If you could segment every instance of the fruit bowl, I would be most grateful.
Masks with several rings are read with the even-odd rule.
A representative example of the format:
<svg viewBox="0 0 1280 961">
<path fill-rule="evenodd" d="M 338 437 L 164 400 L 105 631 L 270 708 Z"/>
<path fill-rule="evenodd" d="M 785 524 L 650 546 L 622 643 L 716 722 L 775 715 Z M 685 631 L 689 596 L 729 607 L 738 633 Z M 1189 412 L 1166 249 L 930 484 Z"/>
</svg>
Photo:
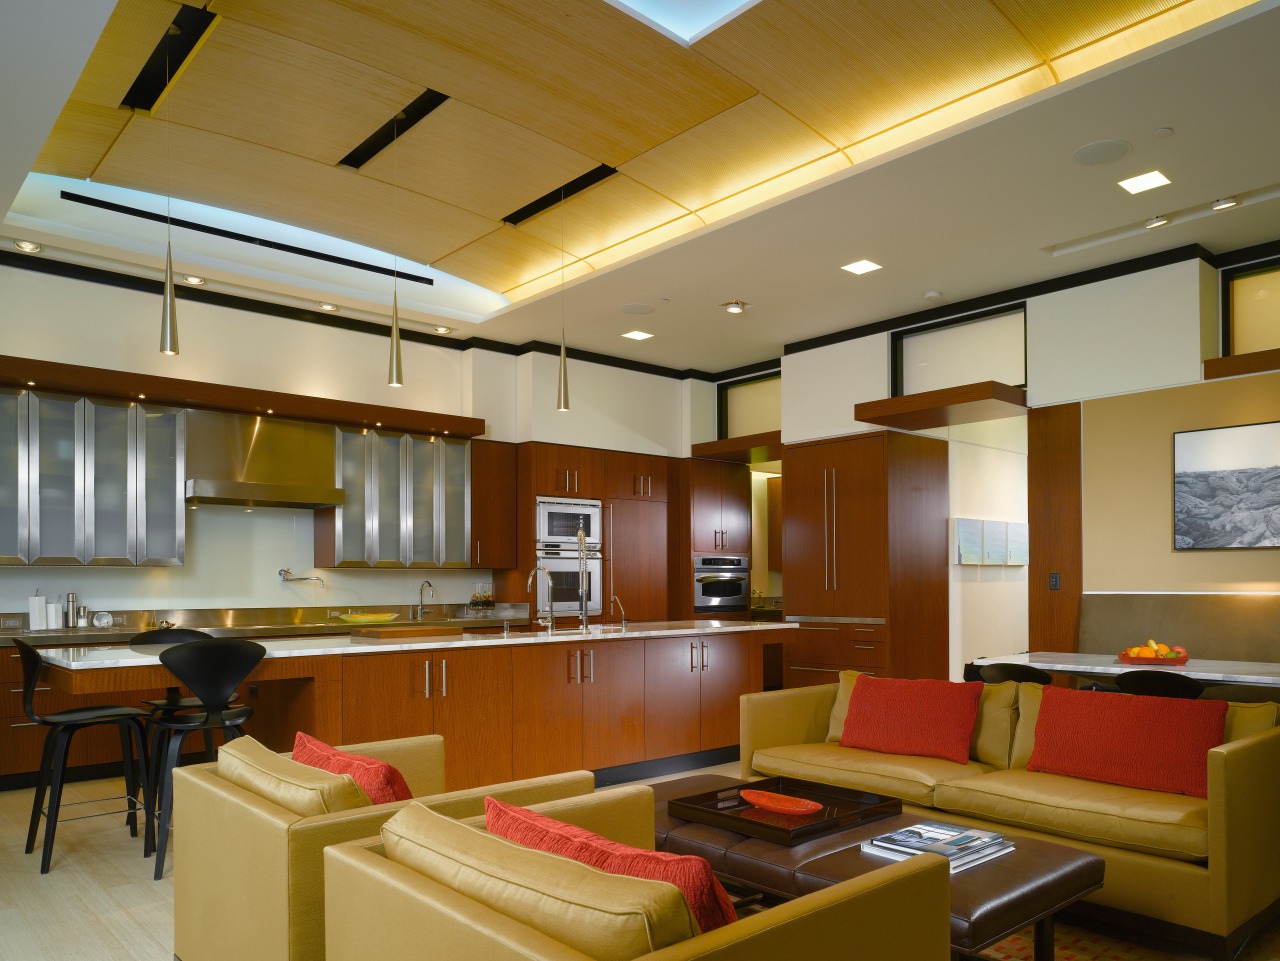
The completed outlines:
<svg viewBox="0 0 1280 961">
<path fill-rule="evenodd" d="M 1175 657 L 1157 656 L 1149 657 L 1131 656 L 1124 652 L 1117 655 L 1121 663 L 1140 666 L 1170 666 L 1185 665 L 1189 659 L 1189 655 L 1179 655 Z"/>
<path fill-rule="evenodd" d="M 338 615 L 340 619 L 348 623 L 367 624 L 387 623 L 396 619 L 399 615 L 396 613 L 350 613 Z"/>
<path fill-rule="evenodd" d="M 824 807 L 821 803 L 806 799 L 763 791 L 746 789 L 739 792 L 741 797 L 752 805 L 775 813 L 791 815 L 798 815 L 815 813 Z"/>
</svg>

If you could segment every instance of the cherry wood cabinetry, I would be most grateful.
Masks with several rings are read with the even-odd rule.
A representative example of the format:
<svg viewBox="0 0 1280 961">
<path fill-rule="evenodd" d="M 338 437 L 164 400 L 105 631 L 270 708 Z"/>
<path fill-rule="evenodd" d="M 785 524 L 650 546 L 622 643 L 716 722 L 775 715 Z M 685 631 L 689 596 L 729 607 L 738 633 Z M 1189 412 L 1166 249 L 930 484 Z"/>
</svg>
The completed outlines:
<svg viewBox="0 0 1280 961">
<path fill-rule="evenodd" d="M 882 624 L 825 623 L 800 623 L 795 632 L 788 632 L 784 652 L 784 685 L 789 688 L 831 683 L 837 680 L 840 670 L 854 670 L 878 676 L 887 676 L 890 670 L 889 628 Z"/>
<path fill-rule="evenodd" d="M 693 552 L 749 553 L 751 540 L 750 471 L 746 464 L 694 459 L 689 460 L 689 486 L 691 543 Z"/>
<path fill-rule="evenodd" d="M 511 649 L 496 648 L 378 653 L 342 656 L 342 739 L 345 744 L 434 733 L 446 737 L 446 788 L 456 790 L 510 779 L 512 734 Z"/>
<path fill-rule="evenodd" d="M 671 459 L 661 456 L 606 450 L 602 452 L 604 477 L 604 497 L 661 501 L 666 502 L 669 497 Z"/>
<path fill-rule="evenodd" d="M 739 734 L 739 696 L 760 690 L 760 672 L 753 667 L 758 661 L 759 636 L 725 633 L 645 638 L 645 758 L 653 759 L 738 744 Z"/>
<path fill-rule="evenodd" d="M 875 654 L 855 654 L 834 641 L 824 646 L 807 640 L 788 643 L 785 684 L 822 683 L 833 679 L 819 670 L 863 666 L 894 676 L 946 678 L 949 667 L 948 651 L 947 446 L 943 440 L 899 433 L 871 433 L 823 443 L 787 447 L 783 454 L 783 561 L 785 609 L 788 617 L 813 618 L 815 629 L 827 618 L 863 620 L 857 625 L 836 624 L 851 640 L 878 626 Z"/>
<path fill-rule="evenodd" d="M 511 569 L 517 565 L 517 494 L 517 459 L 515 445 L 474 439 L 471 443 L 471 540 L 470 563 L 473 568 Z"/>
<path fill-rule="evenodd" d="M 643 640 L 631 639 L 588 644 L 581 642 L 531 645 L 512 649 L 513 676 L 516 686 L 512 697 L 521 704 L 521 713 L 513 734 L 514 778 L 524 778 L 583 768 L 595 769 L 636 762 L 644 758 L 644 731 Z"/>
<path fill-rule="evenodd" d="M 602 456 L 601 451 L 595 449 L 533 442 L 528 445 L 532 453 L 532 469 L 531 476 L 534 496 L 552 496 L 556 495 L 587 498 L 601 498 L 604 490 Z"/>
<path fill-rule="evenodd" d="M 668 616 L 668 573 L 670 569 L 668 546 L 668 505 L 662 502 L 624 499 L 609 499 L 604 504 L 604 620 L 613 623 L 621 622 L 624 610 L 629 621 L 665 620 Z M 613 602 L 615 595 L 620 603 Z"/>
</svg>

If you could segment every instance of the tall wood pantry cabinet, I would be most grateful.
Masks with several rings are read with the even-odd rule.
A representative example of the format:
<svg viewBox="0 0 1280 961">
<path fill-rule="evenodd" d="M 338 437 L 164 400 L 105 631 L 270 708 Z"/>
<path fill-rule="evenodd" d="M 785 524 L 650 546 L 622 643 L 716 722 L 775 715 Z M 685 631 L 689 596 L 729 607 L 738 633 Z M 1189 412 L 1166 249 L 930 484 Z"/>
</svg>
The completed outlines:
<svg viewBox="0 0 1280 961">
<path fill-rule="evenodd" d="M 840 670 L 850 668 L 887 676 L 944 678 L 948 676 L 948 525 L 947 443 L 939 439 L 895 432 L 877 432 L 817 443 L 787 446 L 783 454 L 783 545 L 784 609 L 789 618 L 799 620 L 799 629 L 787 643 L 785 681 L 788 687 L 833 682 Z"/>
</svg>

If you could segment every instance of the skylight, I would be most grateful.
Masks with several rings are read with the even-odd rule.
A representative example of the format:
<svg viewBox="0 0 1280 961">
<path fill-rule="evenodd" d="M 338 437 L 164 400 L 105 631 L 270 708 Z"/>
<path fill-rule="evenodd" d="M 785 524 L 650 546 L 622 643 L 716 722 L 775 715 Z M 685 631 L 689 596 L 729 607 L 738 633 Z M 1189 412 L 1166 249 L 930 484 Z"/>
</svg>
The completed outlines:
<svg viewBox="0 0 1280 961">
<path fill-rule="evenodd" d="M 613 6 L 651 27 L 687 45 L 696 41 L 755 5 L 759 0 L 658 0 L 606 0 Z"/>
</svg>

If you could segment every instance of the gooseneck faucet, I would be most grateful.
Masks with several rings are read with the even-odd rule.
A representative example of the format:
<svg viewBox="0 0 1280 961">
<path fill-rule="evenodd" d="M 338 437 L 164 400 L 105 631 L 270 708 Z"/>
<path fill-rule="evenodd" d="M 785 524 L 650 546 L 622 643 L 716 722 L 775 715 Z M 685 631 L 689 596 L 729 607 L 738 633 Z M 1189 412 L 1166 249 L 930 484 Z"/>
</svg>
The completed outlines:
<svg viewBox="0 0 1280 961">
<path fill-rule="evenodd" d="M 540 606 L 535 600 L 535 618 L 539 624 L 546 624 L 549 633 L 554 633 L 555 616 L 552 597 L 554 585 L 550 573 L 540 563 L 536 563 L 534 567 L 529 574 L 526 585 L 527 592 L 534 592 L 534 580 L 539 571 L 546 577 L 548 592 L 548 609 L 546 619 L 542 618 Z"/>
<path fill-rule="evenodd" d="M 416 611 L 416 619 L 421 620 L 424 616 L 426 608 L 423 598 L 423 590 L 424 588 L 430 591 L 430 595 L 433 601 L 435 597 L 434 588 L 429 580 L 424 579 L 420 585 L 419 590 L 419 602 Z"/>
<path fill-rule="evenodd" d="M 623 633 L 627 630 L 627 617 L 621 601 L 615 593 L 612 597 L 612 602 L 616 604 L 621 614 L 621 629 Z"/>
<path fill-rule="evenodd" d="M 311 581 L 319 582 L 321 587 L 325 587 L 325 582 L 321 577 L 317 576 L 300 577 L 294 576 L 290 569 L 286 568 L 278 571 L 280 578 L 283 582 L 291 583 Z"/>
<path fill-rule="evenodd" d="M 589 633 L 588 604 L 588 571 L 586 541 L 586 537 L 584 529 L 584 517 L 580 515 L 577 536 L 577 541 L 579 556 L 579 592 L 581 628 L 583 634 Z"/>
</svg>

